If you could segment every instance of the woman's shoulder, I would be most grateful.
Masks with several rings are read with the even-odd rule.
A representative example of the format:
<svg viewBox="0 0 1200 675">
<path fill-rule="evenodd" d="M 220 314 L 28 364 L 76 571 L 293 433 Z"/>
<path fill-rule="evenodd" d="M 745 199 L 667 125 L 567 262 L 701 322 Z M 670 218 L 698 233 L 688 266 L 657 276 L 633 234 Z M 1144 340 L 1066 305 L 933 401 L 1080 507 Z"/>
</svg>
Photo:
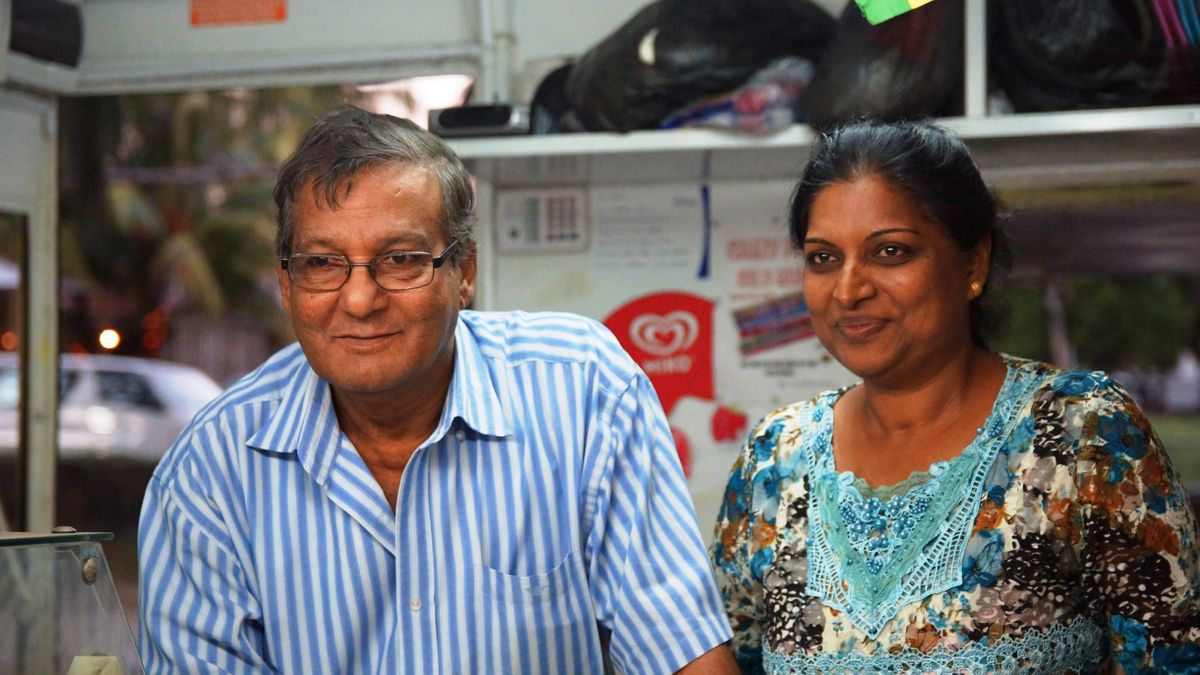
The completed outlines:
<svg viewBox="0 0 1200 675">
<path fill-rule="evenodd" d="M 750 445 L 760 445 L 765 441 L 776 444 L 783 431 L 789 431 L 794 436 L 802 437 L 813 432 L 814 428 L 832 414 L 833 405 L 850 386 L 838 389 L 828 390 L 815 395 L 810 398 L 794 402 L 776 409 L 763 416 L 751 429 L 748 440 Z"/>
<path fill-rule="evenodd" d="M 1039 401 L 1056 400 L 1067 406 L 1091 408 L 1097 407 L 1108 408 L 1115 406 L 1123 408 L 1135 405 L 1124 388 L 1104 370 L 1063 369 L 1049 363 L 1001 354 L 1007 364 L 1020 375 L 1037 378 L 1039 384 L 1033 397 Z"/>
</svg>

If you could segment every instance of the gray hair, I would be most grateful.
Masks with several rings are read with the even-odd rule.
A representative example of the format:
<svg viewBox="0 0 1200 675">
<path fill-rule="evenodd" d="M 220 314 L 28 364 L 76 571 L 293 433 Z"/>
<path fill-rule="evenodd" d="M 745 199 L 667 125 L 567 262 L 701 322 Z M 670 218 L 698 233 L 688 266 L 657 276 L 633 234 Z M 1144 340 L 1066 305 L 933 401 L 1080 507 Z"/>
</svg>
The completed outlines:
<svg viewBox="0 0 1200 675">
<path fill-rule="evenodd" d="M 346 106 L 325 115 L 306 132 L 298 148 L 282 166 L 273 192 L 274 200 L 278 208 L 276 246 L 279 257 L 288 257 L 292 252 L 294 228 L 292 213 L 298 191 L 310 184 L 316 198 L 335 208 L 351 187 L 353 178 L 364 168 L 392 164 L 417 166 L 432 171 L 440 185 L 442 198 L 442 226 L 449 245 L 454 242 L 460 244 L 450 257 L 456 264 L 474 250 L 473 223 L 474 194 L 468 173 L 458 156 L 437 137 L 407 120 L 389 115 L 372 113 L 353 106 Z"/>
</svg>

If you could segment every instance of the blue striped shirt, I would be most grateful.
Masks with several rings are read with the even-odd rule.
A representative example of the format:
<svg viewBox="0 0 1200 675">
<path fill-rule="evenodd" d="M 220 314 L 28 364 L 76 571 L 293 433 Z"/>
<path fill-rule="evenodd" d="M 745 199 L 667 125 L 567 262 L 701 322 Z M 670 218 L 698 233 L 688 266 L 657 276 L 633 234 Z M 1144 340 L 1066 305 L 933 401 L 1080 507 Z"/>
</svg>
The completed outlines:
<svg viewBox="0 0 1200 675">
<path fill-rule="evenodd" d="M 328 385 L 314 373 L 297 344 L 284 349 L 203 410 L 165 455 L 147 490 L 140 525 L 140 647 L 148 672 L 419 673 L 590 673 L 603 669 L 598 625 L 611 630 L 610 657 L 619 672 L 671 673 L 731 636 L 664 415 L 648 380 L 602 325 L 573 315 L 465 312 L 457 324 L 455 371 L 436 431 L 413 454 L 402 476 L 394 513 L 375 479 L 338 425 Z"/>
</svg>

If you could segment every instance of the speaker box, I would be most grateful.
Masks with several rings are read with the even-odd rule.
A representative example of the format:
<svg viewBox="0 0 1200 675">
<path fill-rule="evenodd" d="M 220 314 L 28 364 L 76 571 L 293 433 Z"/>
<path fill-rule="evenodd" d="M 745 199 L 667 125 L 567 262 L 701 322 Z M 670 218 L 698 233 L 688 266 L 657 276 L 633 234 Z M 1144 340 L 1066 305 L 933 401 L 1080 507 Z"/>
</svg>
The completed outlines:
<svg viewBox="0 0 1200 675">
<path fill-rule="evenodd" d="M 529 134 L 530 130 L 529 112 L 526 108 L 507 104 L 485 104 L 483 105 L 469 105 L 453 108 L 431 110 L 429 116 L 429 131 L 443 137 L 461 137 Z"/>
<path fill-rule="evenodd" d="M 36 59 L 74 67 L 78 65 L 82 49 L 83 30 L 79 7 L 59 0 L 12 0 L 11 9 L 12 24 L 8 49 Z"/>
</svg>

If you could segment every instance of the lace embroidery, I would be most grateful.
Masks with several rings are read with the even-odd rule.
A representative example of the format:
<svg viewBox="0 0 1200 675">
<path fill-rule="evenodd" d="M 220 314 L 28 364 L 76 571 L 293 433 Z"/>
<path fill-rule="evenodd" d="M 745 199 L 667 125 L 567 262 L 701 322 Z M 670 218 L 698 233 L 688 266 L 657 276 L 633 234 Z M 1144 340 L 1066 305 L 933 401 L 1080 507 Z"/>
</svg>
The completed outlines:
<svg viewBox="0 0 1200 675">
<path fill-rule="evenodd" d="M 840 674 L 845 673 L 996 673 L 1034 675 L 1043 673 L 1086 672 L 1093 670 L 1107 655 L 1106 633 L 1089 618 L 1080 615 L 1070 622 L 1057 624 L 1046 630 L 1030 630 L 1020 637 L 1004 636 L 991 645 L 981 642 L 971 642 L 958 649 L 939 648 L 926 652 L 906 646 L 899 650 L 870 655 L 855 653 L 785 654 L 771 650 L 764 641 L 763 664 L 766 672 L 773 675 L 800 673 Z"/>
<path fill-rule="evenodd" d="M 849 472 L 836 473 L 832 449 L 832 406 L 840 393 L 833 393 L 817 401 L 812 417 L 818 428 L 804 448 L 813 480 L 810 514 L 809 579 L 805 593 L 820 598 L 824 604 L 845 613 L 853 624 L 873 640 L 904 606 L 938 592 L 954 588 L 963 582 L 962 558 L 978 508 L 978 499 L 983 483 L 1022 404 L 1041 379 L 1029 376 L 1010 361 L 1005 379 L 992 410 L 976 438 L 957 458 L 931 466 L 928 479 L 915 485 L 907 492 L 882 499 L 875 495 L 865 497 L 854 487 L 855 477 Z"/>
<path fill-rule="evenodd" d="M 895 496 L 904 494 L 928 482 L 934 469 L 947 463 L 939 462 L 928 471 L 915 471 L 906 479 L 893 485 L 877 486 L 871 486 L 862 478 L 855 476 L 853 480 L 853 485 L 856 490 L 865 497 L 875 497 L 882 501 L 890 499 Z"/>
</svg>

